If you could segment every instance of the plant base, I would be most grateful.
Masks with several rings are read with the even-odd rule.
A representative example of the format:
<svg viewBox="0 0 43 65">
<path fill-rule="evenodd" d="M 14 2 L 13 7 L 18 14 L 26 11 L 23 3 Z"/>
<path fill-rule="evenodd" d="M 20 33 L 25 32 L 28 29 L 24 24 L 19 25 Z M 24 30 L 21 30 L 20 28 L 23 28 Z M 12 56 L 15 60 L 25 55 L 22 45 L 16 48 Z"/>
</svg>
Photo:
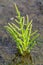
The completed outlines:
<svg viewBox="0 0 43 65">
<path fill-rule="evenodd" d="M 15 55 L 15 58 L 13 58 L 12 63 L 12 65 L 33 65 L 33 63 L 32 59 L 31 54 L 28 54 L 24 56 L 19 55 Z"/>
</svg>

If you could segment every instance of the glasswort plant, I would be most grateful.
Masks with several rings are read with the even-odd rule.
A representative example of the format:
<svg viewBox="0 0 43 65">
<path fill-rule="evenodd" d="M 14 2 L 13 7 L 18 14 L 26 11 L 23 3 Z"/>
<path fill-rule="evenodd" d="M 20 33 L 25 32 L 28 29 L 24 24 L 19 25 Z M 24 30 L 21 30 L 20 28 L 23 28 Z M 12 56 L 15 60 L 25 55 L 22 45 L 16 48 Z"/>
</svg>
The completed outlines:
<svg viewBox="0 0 43 65">
<path fill-rule="evenodd" d="M 7 27 L 6 25 L 5 28 L 8 32 L 9 32 L 12 37 L 16 42 L 16 44 L 20 54 L 25 55 L 25 53 L 30 53 L 31 50 L 36 43 L 35 39 L 36 40 L 38 38 L 39 34 L 37 34 L 38 31 L 37 30 L 34 32 L 32 32 L 32 19 L 29 23 L 29 19 L 27 14 L 26 16 L 26 21 L 25 18 L 25 17 L 21 16 L 20 11 L 18 9 L 17 5 L 15 3 L 14 5 L 16 9 L 17 15 L 19 16 L 16 16 L 15 22 L 20 26 L 18 26 L 13 23 L 8 23 Z M 25 25 L 25 21 L 27 22 Z"/>
</svg>

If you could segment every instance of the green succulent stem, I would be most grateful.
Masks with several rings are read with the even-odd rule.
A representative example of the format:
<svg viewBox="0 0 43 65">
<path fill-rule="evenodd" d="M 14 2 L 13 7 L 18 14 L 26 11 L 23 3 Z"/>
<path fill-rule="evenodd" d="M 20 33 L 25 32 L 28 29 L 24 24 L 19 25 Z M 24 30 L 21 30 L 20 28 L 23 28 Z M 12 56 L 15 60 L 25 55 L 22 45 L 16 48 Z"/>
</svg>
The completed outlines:
<svg viewBox="0 0 43 65">
<path fill-rule="evenodd" d="M 14 4 L 17 14 L 16 18 L 14 22 L 17 22 L 15 23 L 19 24 L 19 28 L 16 24 L 12 23 L 8 23 L 7 27 L 6 25 L 5 28 L 7 30 L 14 40 L 15 42 L 16 40 L 16 44 L 19 51 L 21 55 L 25 55 L 24 51 L 25 52 L 30 53 L 31 50 L 34 46 L 36 44 L 36 40 L 39 36 L 39 34 L 36 34 L 39 32 L 37 30 L 33 32 L 32 31 L 32 20 L 29 21 L 29 18 L 27 14 L 26 16 L 26 20 L 25 17 L 21 16 L 20 12 L 16 4 Z M 26 25 L 25 23 L 26 21 Z"/>
</svg>

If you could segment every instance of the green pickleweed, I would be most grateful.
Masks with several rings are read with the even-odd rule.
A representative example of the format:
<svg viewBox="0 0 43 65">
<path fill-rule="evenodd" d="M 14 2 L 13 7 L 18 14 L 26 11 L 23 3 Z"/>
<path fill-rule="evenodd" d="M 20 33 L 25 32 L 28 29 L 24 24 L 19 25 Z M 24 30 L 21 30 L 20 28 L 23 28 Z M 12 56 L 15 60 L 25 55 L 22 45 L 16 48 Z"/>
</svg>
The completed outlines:
<svg viewBox="0 0 43 65">
<path fill-rule="evenodd" d="M 21 16 L 20 11 L 18 9 L 17 5 L 15 3 L 14 5 L 16 9 L 17 14 L 16 18 L 14 22 L 15 22 L 20 26 L 15 25 L 17 24 L 12 23 L 8 23 L 7 27 L 6 25 L 5 28 L 10 34 L 14 40 L 15 41 L 16 41 L 17 48 L 19 49 L 20 54 L 24 55 L 24 52 L 30 53 L 31 50 L 36 43 L 35 39 L 36 40 L 38 38 L 39 34 L 37 34 L 38 31 L 37 30 L 34 32 L 32 32 L 32 19 L 30 22 L 27 14 L 26 16 L 26 20 L 25 17 Z M 26 25 L 25 23 L 26 21 Z"/>
</svg>

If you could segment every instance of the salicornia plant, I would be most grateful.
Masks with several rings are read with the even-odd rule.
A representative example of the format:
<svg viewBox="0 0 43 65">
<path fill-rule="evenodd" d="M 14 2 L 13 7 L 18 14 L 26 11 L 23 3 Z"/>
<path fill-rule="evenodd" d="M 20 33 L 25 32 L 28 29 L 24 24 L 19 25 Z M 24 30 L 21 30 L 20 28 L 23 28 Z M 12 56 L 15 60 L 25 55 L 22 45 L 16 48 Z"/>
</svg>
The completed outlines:
<svg viewBox="0 0 43 65">
<path fill-rule="evenodd" d="M 21 16 L 20 11 L 19 12 L 17 5 L 16 7 L 16 3 L 15 5 L 14 3 L 16 10 L 18 16 L 16 16 L 16 18 L 14 22 L 15 22 L 20 26 L 18 26 L 13 23 L 8 23 L 7 27 L 6 25 L 5 27 L 8 32 L 9 32 L 12 37 L 16 42 L 17 47 L 19 50 L 20 54 L 24 55 L 24 52 L 29 53 L 30 53 L 31 50 L 36 43 L 35 39 L 36 40 L 38 38 L 39 34 L 37 34 L 38 31 L 37 30 L 34 32 L 32 32 L 32 19 L 29 23 L 29 19 L 27 14 L 26 16 L 26 20 L 25 17 Z M 26 21 L 26 25 L 25 23 Z"/>
</svg>

